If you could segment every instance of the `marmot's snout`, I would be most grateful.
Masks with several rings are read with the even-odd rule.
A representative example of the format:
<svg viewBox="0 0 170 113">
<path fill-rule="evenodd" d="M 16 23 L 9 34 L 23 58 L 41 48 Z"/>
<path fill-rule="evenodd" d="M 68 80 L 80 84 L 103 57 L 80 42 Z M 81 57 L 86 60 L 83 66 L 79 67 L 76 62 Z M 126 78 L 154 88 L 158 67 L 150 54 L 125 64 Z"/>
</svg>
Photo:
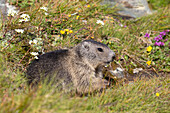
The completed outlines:
<svg viewBox="0 0 170 113">
<path fill-rule="evenodd" d="M 116 55 L 112 56 L 112 63 L 113 61 L 114 60 L 116 56 L 114 56 Z"/>
</svg>

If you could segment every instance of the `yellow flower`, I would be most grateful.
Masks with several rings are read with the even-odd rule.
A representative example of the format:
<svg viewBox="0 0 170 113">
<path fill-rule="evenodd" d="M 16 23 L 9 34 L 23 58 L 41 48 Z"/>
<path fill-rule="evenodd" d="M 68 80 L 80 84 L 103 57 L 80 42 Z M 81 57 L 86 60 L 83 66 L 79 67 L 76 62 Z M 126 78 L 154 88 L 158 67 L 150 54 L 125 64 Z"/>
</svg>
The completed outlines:
<svg viewBox="0 0 170 113">
<path fill-rule="evenodd" d="M 156 93 L 156 95 L 158 98 L 160 94 L 158 93 Z"/>
<path fill-rule="evenodd" d="M 75 39 L 79 39 L 78 38 L 75 34 Z"/>
<path fill-rule="evenodd" d="M 145 62 L 149 65 L 151 64 L 151 61 L 149 61 Z"/>
<path fill-rule="evenodd" d="M 93 39 L 94 39 L 94 37 L 90 37 Z"/>
<path fill-rule="evenodd" d="M 79 16 L 77 16 L 76 19 L 79 19 Z"/>
<path fill-rule="evenodd" d="M 71 14 L 69 14 L 68 17 L 71 17 Z"/>
<path fill-rule="evenodd" d="M 60 32 L 61 34 L 65 34 L 65 30 L 61 30 Z"/>
<path fill-rule="evenodd" d="M 39 84 L 39 88 L 42 88 L 41 84 L 40 86 Z"/>
<path fill-rule="evenodd" d="M 66 29 L 64 30 L 68 32 L 69 30 L 70 29 Z"/>
<path fill-rule="evenodd" d="M 87 5 L 87 7 L 90 7 L 90 5 Z"/>
<path fill-rule="evenodd" d="M 152 49 L 152 47 L 150 45 L 148 48 L 147 46 L 147 50 L 149 53 Z"/>
<path fill-rule="evenodd" d="M 69 33 L 73 33 L 73 30 L 70 30 Z"/>
<path fill-rule="evenodd" d="M 113 21 L 109 21 L 113 23 L 115 22 Z"/>
</svg>

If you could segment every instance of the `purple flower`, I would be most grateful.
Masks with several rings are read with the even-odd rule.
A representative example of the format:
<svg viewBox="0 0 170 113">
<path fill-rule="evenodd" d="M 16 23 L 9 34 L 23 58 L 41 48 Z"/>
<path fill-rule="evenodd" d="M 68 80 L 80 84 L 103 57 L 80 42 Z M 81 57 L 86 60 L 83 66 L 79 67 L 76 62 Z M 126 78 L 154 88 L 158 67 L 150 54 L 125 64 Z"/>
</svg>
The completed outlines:
<svg viewBox="0 0 170 113">
<path fill-rule="evenodd" d="M 128 26 L 125 25 L 124 27 L 126 28 Z"/>
<path fill-rule="evenodd" d="M 164 43 L 162 42 L 155 42 L 154 46 L 164 46 Z"/>
<path fill-rule="evenodd" d="M 169 32 L 170 30 L 168 29 L 169 30 L 165 30 L 165 32 Z"/>
<path fill-rule="evenodd" d="M 155 41 L 159 41 L 160 39 L 158 36 L 154 38 Z"/>
<path fill-rule="evenodd" d="M 166 34 L 166 32 L 164 31 L 162 32 L 160 32 L 161 37 L 162 36 L 165 36 Z"/>
<path fill-rule="evenodd" d="M 144 37 L 148 37 L 149 39 L 150 35 L 151 34 L 146 33 L 144 36 Z"/>
<path fill-rule="evenodd" d="M 163 40 L 162 35 L 157 35 L 161 38 L 158 39 L 162 40 L 162 38 Z"/>
<path fill-rule="evenodd" d="M 159 42 L 155 42 L 154 46 L 160 46 L 161 43 Z"/>
<path fill-rule="evenodd" d="M 160 46 L 164 46 L 165 45 L 162 41 L 160 45 Z"/>
<path fill-rule="evenodd" d="M 120 23 L 119 25 L 122 27 L 123 27 L 123 24 Z"/>
<path fill-rule="evenodd" d="M 165 42 L 169 40 L 167 39 L 164 40 Z"/>
</svg>

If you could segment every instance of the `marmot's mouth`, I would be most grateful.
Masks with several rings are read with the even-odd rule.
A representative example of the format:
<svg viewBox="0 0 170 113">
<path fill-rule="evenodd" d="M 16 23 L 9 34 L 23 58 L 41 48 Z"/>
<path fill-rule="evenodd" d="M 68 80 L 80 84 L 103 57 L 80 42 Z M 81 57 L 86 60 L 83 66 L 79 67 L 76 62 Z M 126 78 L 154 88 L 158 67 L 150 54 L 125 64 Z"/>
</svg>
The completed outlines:
<svg viewBox="0 0 170 113">
<path fill-rule="evenodd" d="M 104 67 L 108 67 L 106 66 L 108 65 L 112 62 L 114 61 L 115 57 L 114 55 L 111 60 L 104 62 L 105 63 Z"/>
<path fill-rule="evenodd" d="M 109 64 L 114 61 L 112 60 L 105 62 L 105 64 Z"/>
<path fill-rule="evenodd" d="M 109 65 L 111 61 L 108 61 L 107 63 L 106 61 L 104 67 L 108 67 L 108 65 Z"/>
</svg>

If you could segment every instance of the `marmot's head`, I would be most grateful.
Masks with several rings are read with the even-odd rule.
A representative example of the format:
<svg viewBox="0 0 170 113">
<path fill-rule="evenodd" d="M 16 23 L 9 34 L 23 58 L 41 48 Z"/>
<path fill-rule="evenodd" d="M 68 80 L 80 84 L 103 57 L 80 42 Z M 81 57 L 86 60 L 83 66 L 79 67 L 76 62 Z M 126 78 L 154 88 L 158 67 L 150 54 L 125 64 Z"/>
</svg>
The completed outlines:
<svg viewBox="0 0 170 113">
<path fill-rule="evenodd" d="M 93 66 L 95 68 L 99 65 L 106 65 L 113 61 L 115 57 L 115 53 L 106 45 L 99 42 L 98 42 L 91 40 L 86 40 L 80 43 L 76 46 L 76 50 L 80 58 L 81 58 L 89 64 Z"/>
</svg>

